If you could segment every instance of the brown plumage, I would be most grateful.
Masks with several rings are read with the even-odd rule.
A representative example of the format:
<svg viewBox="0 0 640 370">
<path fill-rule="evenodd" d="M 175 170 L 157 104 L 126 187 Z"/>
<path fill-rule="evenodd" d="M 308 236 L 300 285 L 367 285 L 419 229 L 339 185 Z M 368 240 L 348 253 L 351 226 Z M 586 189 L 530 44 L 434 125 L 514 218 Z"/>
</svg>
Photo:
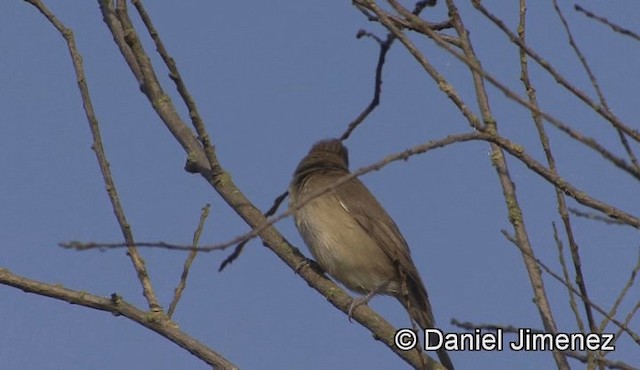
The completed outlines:
<svg viewBox="0 0 640 370">
<path fill-rule="evenodd" d="M 312 200 L 294 212 L 295 223 L 314 258 L 327 273 L 351 290 L 366 295 L 353 304 L 350 310 L 377 294 L 391 295 L 397 298 L 422 329 L 435 328 L 435 323 L 425 287 L 411 258 L 409 247 L 395 223 L 372 194 L 358 178 L 352 178 L 326 193 Z M 320 189 L 335 183 L 339 179 L 349 174 L 347 149 L 337 138 L 317 142 L 297 167 L 290 188 L 290 206 L 294 206 Z M 444 367 L 454 370 L 447 352 L 443 349 L 436 352 Z"/>
</svg>

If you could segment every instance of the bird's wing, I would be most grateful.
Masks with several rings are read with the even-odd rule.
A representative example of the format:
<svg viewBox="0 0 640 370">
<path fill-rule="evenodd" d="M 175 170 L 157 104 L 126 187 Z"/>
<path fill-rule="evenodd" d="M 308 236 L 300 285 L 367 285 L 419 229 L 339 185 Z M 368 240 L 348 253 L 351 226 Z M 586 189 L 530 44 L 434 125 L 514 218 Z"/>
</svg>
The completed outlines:
<svg viewBox="0 0 640 370">
<path fill-rule="evenodd" d="M 364 229 L 368 231 L 377 242 L 380 248 L 388 255 L 391 260 L 395 262 L 419 292 L 427 301 L 427 293 L 419 274 L 411 258 L 408 245 L 395 223 L 373 195 L 358 178 L 353 178 L 339 186 L 341 192 L 345 196 L 338 199 L 345 210 L 351 214 Z"/>
</svg>

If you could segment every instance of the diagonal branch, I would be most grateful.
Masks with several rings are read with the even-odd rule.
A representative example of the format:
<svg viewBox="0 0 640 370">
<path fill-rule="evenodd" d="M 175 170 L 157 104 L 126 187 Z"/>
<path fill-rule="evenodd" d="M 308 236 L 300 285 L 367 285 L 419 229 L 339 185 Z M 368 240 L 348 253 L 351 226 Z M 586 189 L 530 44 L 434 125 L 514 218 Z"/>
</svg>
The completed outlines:
<svg viewBox="0 0 640 370">
<path fill-rule="evenodd" d="M 93 138 L 92 148 L 95 152 L 113 210 L 128 248 L 128 252 L 142 286 L 144 295 L 147 300 L 149 307 L 152 311 L 160 311 L 161 307 L 155 295 L 144 261 L 136 249 L 133 234 L 122 207 L 106 156 L 102 142 L 98 121 L 93 108 L 84 72 L 81 56 L 77 49 L 72 31 L 64 26 L 39 0 L 26 0 L 31 4 L 35 6 L 54 26 L 61 34 L 67 43 L 76 75 L 77 83 L 81 94 L 83 105 Z"/>
<path fill-rule="evenodd" d="M 6 269 L 0 268 L 0 283 L 6 285 L 14 287 L 23 291 L 86 307 L 111 313 L 117 316 L 123 316 L 136 323 L 153 331 L 175 343 L 210 365 L 222 369 L 238 369 L 235 365 L 220 355 L 179 329 L 179 327 L 165 315 L 160 312 L 145 312 L 128 303 L 115 293 L 109 299 L 87 293 L 83 291 L 77 291 L 65 288 L 58 284 L 48 284 L 16 275 Z"/>
<path fill-rule="evenodd" d="M 582 13 L 589 18 L 594 19 L 610 27 L 613 31 L 632 38 L 636 40 L 636 41 L 640 41 L 640 35 L 630 30 L 613 23 L 607 19 L 592 12 L 587 10 L 583 7 L 575 3 L 574 8 L 575 10 Z"/>
<path fill-rule="evenodd" d="M 174 297 L 171 302 L 167 311 L 167 317 L 172 318 L 174 312 L 185 288 L 190 269 L 193 262 L 194 261 L 198 251 L 197 249 L 202 232 L 204 227 L 204 223 L 209 215 L 210 208 L 210 204 L 206 204 L 202 209 L 199 223 L 193 238 L 192 247 L 188 256 L 183 266 L 183 271 L 179 282 L 174 291 Z"/>
<path fill-rule="evenodd" d="M 162 121 L 187 153 L 187 161 L 186 170 L 190 172 L 198 172 L 215 190 L 228 205 L 253 229 L 258 228 L 266 222 L 264 215 L 240 190 L 226 171 L 219 163 L 212 146 L 203 146 L 193 132 L 179 116 L 171 100 L 160 85 L 150 61 L 123 6 L 112 9 L 108 0 L 99 0 L 104 19 L 110 19 L 106 22 L 113 34 L 119 32 L 119 28 L 110 26 L 119 22 L 125 35 L 124 39 L 114 36 L 114 41 L 119 44 L 120 50 L 130 49 L 141 72 L 139 81 L 141 89 Z M 326 297 L 335 306 L 347 314 L 352 300 L 342 289 L 322 274 L 309 267 L 306 258 L 295 248 L 274 228 L 270 226 L 258 233 L 264 244 L 270 249 L 288 266 L 295 271 L 312 287 Z M 353 318 L 369 329 L 375 336 L 403 359 L 415 367 L 423 361 L 417 351 L 400 351 L 393 342 L 394 328 L 368 307 L 362 307 L 354 313 Z M 204 126 L 196 128 L 201 139 L 206 131 Z"/>
</svg>

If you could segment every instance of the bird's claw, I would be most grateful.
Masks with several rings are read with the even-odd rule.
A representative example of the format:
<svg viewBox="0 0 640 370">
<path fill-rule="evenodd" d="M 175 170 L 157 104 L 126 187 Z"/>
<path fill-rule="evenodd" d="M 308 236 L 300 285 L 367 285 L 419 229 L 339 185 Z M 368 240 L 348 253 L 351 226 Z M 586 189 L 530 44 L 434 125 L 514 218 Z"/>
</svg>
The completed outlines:
<svg viewBox="0 0 640 370">
<path fill-rule="evenodd" d="M 373 295 L 369 294 L 365 295 L 367 296 L 358 297 L 360 298 L 355 298 L 353 299 L 348 311 L 348 318 L 349 322 L 352 322 L 352 315 L 354 310 L 359 306 L 364 304 L 366 305 Z"/>
</svg>

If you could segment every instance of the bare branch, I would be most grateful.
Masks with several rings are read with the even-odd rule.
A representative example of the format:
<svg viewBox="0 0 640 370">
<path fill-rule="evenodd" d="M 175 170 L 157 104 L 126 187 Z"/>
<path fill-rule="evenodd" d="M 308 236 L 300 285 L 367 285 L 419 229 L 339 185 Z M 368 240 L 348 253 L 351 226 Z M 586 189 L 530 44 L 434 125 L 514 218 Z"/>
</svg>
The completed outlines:
<svg viewBox="0 0 640 370">
<path fill-rule="evenodd" d="M 569 304 L 573 312 L 576 319 L 576 323 L 581 333 L 585 333 L 586 329 L 576 302 L 575 296 L 573 293 L 574 288 L 571 281 L 569 272 L 566 261 L 564 255 L 564 247 L 561 239 L 558 233 L 558 231 L 554 221 L 552 224 L 553 231 L 553 235 L 558 251 L 558 257 L 562 270 L 564 285 L 571 288 L 567 289 L 569 298 Z"/>
<path fill-rule="evenodd" d="M 569 208 L 569 211 L 576 216 L 605 223 L 611 225 L 624 225 L 625 223 L 615 219 L 597 214 L 584 212 L 576 208 Z"/>
<path fill-rule="evenodd" d="M 347 139 L 355 129 L 359 125 L 372 113 L 379 104 L 382 88 L 382 73 L 387 54 L 396 38 L 392 33 L 388 33 L 386 39 L 383 41 L 378 37 L 364 30 L 360 30 L 357 35 L 357 38 L 367 37 L 372 38 L 379 44 L 380 48 L 378 59 L 375 72 L 374 87 L 374 93 L 371 101 L 367 107 L 349 124 L 347 130 L 340 136 L 340 140 L 343 141 Z M 420 14 L 425 7 L 430 6 L 435 6 L 435 1 L 418 1 L 415 6 L 412 14 L 416 15 Z"/>
<path fill-rule="evenodd" d="M 584 55 L 575 41 L 570 28 L 556 0 L 553 0 L 554 8 L 555 9 L 568 36 L 570 45 L 574 51 L 588 76 L 591 83 L 597 95 L 601 105 L 607 112 L 611 113 L 611 110 L 601 89 L 596 76 L 595 76 Z M 615 127 L 621 142 L 626 151 L 628 156 L 638 172 L 640 172 L 640 163 L 628 142 L 624 132 L 619 127 Z"/>
<path fill-rule="evenodd" d="M 478 140 L 483 136 L 478 133 L 467 133 L 465 134 L 452 135 L 436 141 L 431 141 L 414 147 L 401 152 L 390 155 L 381 160 L 370 165 L 359 169 L 329 185 L 319 189 L 308 196 L 305 201 L 299 202 L 296 206 L 285 211 L 274 217 L 267 220 L 250 231 L 226 242 L 210 246 L 202 246 L 195 249 L 201 252 L 207 252 L 225 249 L 231 246 L 254 238 L 270 228 L 277 222 L 289 216 L 296 210 L 302 207 L 312 200 L 330 191 L 351 179 L 373 171 L 377 171 L 390 163 L 401 160 L 408 160 L 411 156 L 447 146 L 455 143 L 473 140 Z M 75 241 L 68 243 L 61 243 L 61 247 L 83 250 L 99 248 L 119 248 L 125 246 L 121 243 L 83 243 Z M 138 243 L 137 246 L 156 247 L 167 249 L 180 250 L 190 250 L 194 247 L 186 245 L 177 245 L 160 242 L 155 243 Z"/>
<path fill-rule="evenodd" d="M 598 113 L 615 127 L 618 128 L 635 140 L 640 142 L 640 131 L 631 128 L 626 125 L 610 112 L 603 107 L 592 100 L 583 92 L 572 85 L 559 73 L 552 67 L 550 63 L 542 58 L 536 52 L 526 45 L 520 42 L 516 35 L 513 34 L 504 23 L 485 8 L 479 0 L 472 0 L 472 4 L 486 17 L 494 23 L 509 39 L 513 43 L 524 50 L 525 52 L 551 75 L 553 76 L 556 81 Z M 556 125 L 552 120 L 548 122 Z"/>
<path fill-rule="evenodd" d="M 91 131 L 93 139 L 92 148 L 96 154 L 98 162 L 112 207 L 124 238 L 127 244 L 128 252 L 143 289 L 143 293 L 152 311 L 162 311 L 155 295 L 144 261 L 135 248 L 135 243 L 131 227 L 127 220 L 117 192 L 116 186 L 111 173 L 102 142 L 98 120 L 94 112 L 85 75 L 81 56 L 77 49 L 72 31 L 64 26 L 39 0 L 29 0 L 52 24 L 60 33 L 67 43 L 76 76 L 78 87 L 80 91 L 85 112 Z"/>
<path fill-rule="evenodd" d="M 611 22 L 605 18 L 597 15 L 594 13 L 587 10 L 583 7 L 575 3 L 574 8 L 575 10 L 582 13 L 588 17 L 596 20 L 612 28 L 613 31 L 632 38 L 636 40 L 636 41 L 640 41 L 640 35 L 628 29 L 622 27 L 618 25 Z"/>
<path fill-rule="evenodd" d="M 480 330 L 494 331 L 501 330 L 505 333 L 512 333 L 516 334 L 521 329 L 512 325 L 486 324 L 476 324 L 469 322 L 462 322 L 452 318 L 451 322 L 454 326 L 471 331 Z M 636 370 L 636 368 L 623 362 L 600 359 L 599 361 L 610 369 L 631 370 Z M 573 358 L 587 364 L 589 363 L 589 357 L 581 353 L 574 351 L 561 351 L 563 355 Z M 544 334 L 544 331 L 535 329 L 530 329 L 531 333 Z"/>
<path fill-rule="evenodd" d="M 549 268 L 547 265 L 537 258 L 535 260 L 538 265 L 546 272 L 557 281 L 564 285 L 588 304 L 599 313 L 606 317 L 619 328 L 626 333 L 640 346 L 640 336 L 629 328 L 627 324 L 619 321 L 613 317 L 607 316 L 609 315 L 605 310 L 595 303 L 591 301 L 586 297 L 581 296 L 580 292 L 570 285 L 566 285 L 562 277 Z M 505 230 L 501 230 L 506 239 L 512 242 L 520 251 L 524 252 L 515 241 L 513 237 L 508 234 Z"/>
<path fill-rule="evenodd" d="M 186 286 L 186 281 L 192 264 L 197 254 L 197 247 L 199 243 L 200 237 L 204 227 L 204 223 L 209 215 L 210 208 L 210 204 L 206 204 L 202 209 L 200 220 L 197 228 L 194 233 L 193 242 L 193 247 L 185 261 L 181 278 L 174 292 L 174 297 L 167 312 L 167 317 L 172 318 L 174 312 L 184 290 Z"/>
<path fill-rule="evenodd" d="M 47 284 L 16 275 L 5 269 L 0 268 L 0 283 L 6 285 L 14 287 L 28 293 L 32 293 L 77 305 L 107 312 L 117 316 L 123 316 L 138 324 L 151 330 L 166 338 L 181 347 L 208 364 L 217 368 L 226 369 L 237 369 L 237 366 L 184 332 L 162 312 L 149 312 L 143 311 L 128 303 L 115 293 L 111 295 L 110 299 L 93 295 L 83 291 L 77 291 L 65 288 L 58 284 Z"/>
</svg>

